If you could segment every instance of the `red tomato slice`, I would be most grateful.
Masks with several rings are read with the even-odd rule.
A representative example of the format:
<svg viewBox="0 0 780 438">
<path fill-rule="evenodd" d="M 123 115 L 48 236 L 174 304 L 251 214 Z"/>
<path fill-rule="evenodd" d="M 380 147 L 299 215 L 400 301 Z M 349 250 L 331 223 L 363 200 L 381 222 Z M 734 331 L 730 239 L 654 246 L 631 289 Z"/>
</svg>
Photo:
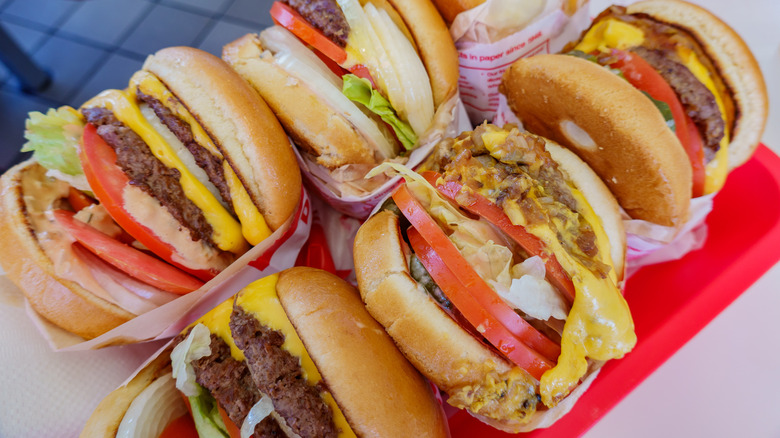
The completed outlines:
<svg viewBox="0 0 780 438">
<path fill-rule="evenodd" d="M 70 186 L 68 196 L 68 201 L 72 208 L 77 212 L 84 208 L 85 208 L 96 203 L 94 200 L 77 189 Z"/>
<path fill-rule="evenodd" d="M 343 48 L 338 45 L 325 36 L 322 32 L 312 26 L 299 14 L 294 9 L 283 3 L 276 1 L 271 8 L 270 13 L 275 23 L 285 28 L 295 35 L 300 39 L 316 49 L 340 65 L 346 61 L 347 55 Z"/>
<path fill-rule="evenodd" d="M 513 224 L 501 208 L 486 198 L 476 193 L 469 192 L 467 199 L 457 195 L 462 192 L 462 185 L 455 181 L 448 181 L 443 184 L 436 184 L 440 176 L 437 172 L 427 171 L 421 174 L 429 183 L 435 187 L 447 198 L 474 214 L 484 218 L 507 234 L 531 256 L 539 256 L 544 260 L 547 273 L 547 280 L 567 297 L 570 303 L 574 302 L 575 290 L 572 281 L 557 260 L 554 255 L 547 254 L 541 240 L 527 231 L 521 226 Z"/>
<path fill-rule="evenodd" d="M 636 88 L 646 92 L 652 97 L 668 104 L 672 113 L 675 123 L 675 133 L 686 151 L 691 162 L 694 172 L 693 180 L 695 186 L 700 179 L 702 190 L 697 196 L 694 191 L 694 197 L 703 195 L 703 180 L 704 158 L 703 153 L 699 153 L 696 149 L 701 149 L 702 141 L 697 129 L 692 130 L 689 125 L 694 122 L 687 116 L 677 95 L 671 87 L 653 67 L 640 57 L 624 51 L 613 49 L 618 61 L 610 65 L 622 71 L 626 79 Z"/>
<path fill-rule="evenodd" d="M 484 337 L 503 354 L 513 362 L 527 371 L 536 379 L 541 379 L 542 374 L 553 366 L 551 362 L 519 340 L 502 325 L 491 313 L 487 311 L 458 279 L 416 229 L 410 228 L 408 232 L 409 241 L 415 253 L 436 283 L 468 322 Z"/>
<path fill-rule="evenodd" d="M 556 361 L 560 353 L 560 347 L 529 324 L 498 296 L 496 292 L 479 276 L 435 222 L 408 190 L 407 186 L 403 183 L 393 195 L 394 200 L 401 211 L 415 228 L 445 263 L 448 269 L 452 271 L 464 288 L 472 295 L 480 305 L 492 315 L 510 332 L 529 347 L 535 350 L 552 361 Z"/>
<path fill-rule="evenodd" d="M 695 198 L 703 195 L 706 175 L 705 164 L 703 140 L 697 127 L 691 118 L 686 113 L 687 128 L 689 136 L 689 149 L 686 150 L 692 165 L 693 174 L 692 197 Z"/>
<path fill-rule="evenodd" d="M 199 436 L 193 418 L 189 413 L 185 413 L 185 414 L 175 419 L 168 424 L 158 438 L 198 438 Z"/>
<path fill-rule="evenodd" d="M 203 282 L 166 263 L 130 246 L 123 244 L 89 225 L 74 218 L 74 213 L 64 210 L 53 210 L 54 219 L 67 230 L 67 232 L 86 248 L 108 263 L 131 276 L 145 283 L 166 291 L 178 294 L 185 294 L 201 287 Z"/>
<path fill-rule="evenodd" d="M 221 404 L 217 403 L 218 411 L 225 425 L 228 432 L 230 438 L 240 438 L 241 436 L 240 432 L 240 428 L 231 420 Z M 250 435 L 253 437 L 255 435 Z"/>
<path fill-rule="evenodd" d="M 207 270 L 195 270 L 189 269 L 173 261 L 173 248 L 158 238 L 152 230 L 145 226 L 136 222 L 123 206 L 123 191 L 129 180 L 125 173 L 116 165 L 116 153 L 97 133 L 94 125 L 87 123 L 82 139 L 82 147 L 80 151 L 80 157 L 86 178 L 95 195 L 117 224 L 149 250 L 166 261 L 207 282 L 217 274 Z"/>
</svg>

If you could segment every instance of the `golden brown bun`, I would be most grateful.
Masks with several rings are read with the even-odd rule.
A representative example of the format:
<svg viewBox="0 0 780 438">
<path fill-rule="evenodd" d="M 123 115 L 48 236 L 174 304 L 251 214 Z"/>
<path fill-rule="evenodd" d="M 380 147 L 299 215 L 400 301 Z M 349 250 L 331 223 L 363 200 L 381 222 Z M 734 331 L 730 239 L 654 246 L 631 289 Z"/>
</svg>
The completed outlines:
<svg viewBox="0 0 780 438">
<path fill-rule="evenodd" d="M 10 168 L 0 179 L 0 245 L 3 249 L 0 253 L 0 263 L 8 276 L 22 291 L 33 309 L 43 317 L 59 327 L 87 339 L 96 337 L 130 320 L 134 315 L 113 304 L 101 299 L 74 282 L 58 278 L 51 260 L 46 255 L 37 240 L 31 224 L 26 215 L 21 183 L 23 178 L 45 178 L 45 168 L 30 160 Z"/>
<path fill-rule="evenodd" d="M 737 108 L 736 118 L 729 150 L 729 168 L 732 169 L 742 164 L 750 157 L 761 140 L 768 114 L 768 99 L 766 86 L 759 65 L 746 44 L 739 35 L 724 22 L 700 6 L 677 0 L 648 0 L 629 5 L 627 9 L 628 14 L 646 13 L 655 20 L 685 29 L 699 42 L 713 63 L 721 77 L 731 92 Z"/>
<path fill-rule="evenodd" d="M 221 59 L 197 49 L 185 47 L 164 48 L 148 58 L 143 68 L 153 73 L 184 103 L 213 139 L 243 183 L 255 204 L 273 230 L 281 226 L 293 213 L 298 203 L 301 187 L 301 176 L 295 157 L 285 133 L 275 116 L 256 92 Z"/>
<path fill-rule="evenodd" d="M 299 267 L 281 272 L 277 285 L 277 292 L 282 305 L 312 359 L 353 430 L 359 436 L 383 437 L 414 436 L 444 437 L 448 435 L 446 419 L 430 388 L 421 376 L 404 358 L 382 328 L 367 312 L 356 290 L 338 277 L 321 270 Z"/>
<path fill-rule="evenodd" d="M 97 406 L 87 421 L 80 435 L 81 438 L 96 437 L 115 437 L 120 424 L 132 401 L 145 389 L 159 377 L 169 372 L 171 362 L 170 357 L 171 349 L 167 349 L 160 354 L 125 385 L 109 393 Z"/>
<path fill-rule="evenodd" d="M 667 226 L 679 226 L 687 220 L 691 196 L 692 172 L 687 154 L 653 103 L 626 81 L 592 62 L 566 55 L 539 55 L 518 60 L 505 73 L 499 90 L 506 95 L 510 107 L 529 131 L 551 139 L 575 152 L 600 176 L 630 216 Z M 572 126 L 578 127 L 590 137 L 586 140 L 572 136 Z"/>
<path fill-rule="evenodd" d="M 388 0 L 402 18 L 411 33 L 430 78 L 434 100 L 434 107 L 437 108 L 457 92 L 459 74 L 458 53 L 448 29 L 435 7 L 429 0 Z"/>
<path fill-rule="evenodd" d="M 452 23 L 458 14 L 467 10 L 471 9 L 484 3 L 486 0 L 434 0 L 435 5 L 447 23 Z"/>
<path fill-rule="evenodd" d="M 262 95 L 296 143 L 316 155 L 318 163 L 329 168 L 336 168 L 349 163 L 366 164 L 375 163 L 371 145 L 366 140 L 349 122 L 346 118 L 336 113 L 308 87 L 295 81 L 290 81 L 289 75 L 281 68 L 270 60 L 259 58 L 263 50 L 258 35 L 248 34 L 223 47 L 223 58 L 248 82 Z"/>
</svg>

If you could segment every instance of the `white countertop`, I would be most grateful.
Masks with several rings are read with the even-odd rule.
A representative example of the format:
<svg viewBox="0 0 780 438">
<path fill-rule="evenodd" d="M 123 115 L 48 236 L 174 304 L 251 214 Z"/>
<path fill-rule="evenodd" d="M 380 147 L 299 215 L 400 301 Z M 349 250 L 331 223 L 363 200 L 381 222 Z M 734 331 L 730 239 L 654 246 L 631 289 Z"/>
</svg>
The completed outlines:
<svg viewBox="0 0 780 438">
<path fill-rule="evenodd" d="M 780 436 L 780 325 L 776 323 L 780 301 L 780 265 L 776 265 L 756 283 L 632 392 L 586 434 L 585 438 L 608 437 L 733 437 L 738 436 L 755 438 Z M 780 0 L 692 0 L 712 11 L 736 30 L 745 40 L 758 60 L 769 89 L 771 115 L 762 141 L 780 155 Z M 598 11 L 612 2 L 592 0 L 592 11 Z"/>
<path fill-rule="evenodd" d="M 780 284 L 780 264 L 771 270 L 621 402 L 587 433 L 585 437 L 734 437 L 778 437 L 780 433 L 780 325 L 775 323 L 780 303 L 780 294 L 775 292 Z M 27 357 L 31 379 L 13 378 L 9 372 L 0 373 L 0 387 L 5 395 L 0 402 L 0 437 L 51 436 L 53 424 L 58 436 L 76 436 L 94 407 L 106 394 L 118 386 L 160 343 L 148 344 L 77 353 L 53 353 L 40 336 L 30 336 L 36 330 L 26 316 L 18 297 L 0 294 L 0 317 L 3 321 L 3 339 L 31 338 L 30 343 L 0 342 L 0 367 L 6 370 L 21 357 Z M 763 139 L 766 144 L 780 155 L 780 0 L 694 0 L 713 11 L 744 37 L 758 59 L 770 89 L 770 120 Z M 611 2 L 592 0 L 594 14 Z M 77 370 L 72 369 L 75 362 L 81 364 Z M 87 403 L 72 403 L 86 399 Z"/>
</svg>

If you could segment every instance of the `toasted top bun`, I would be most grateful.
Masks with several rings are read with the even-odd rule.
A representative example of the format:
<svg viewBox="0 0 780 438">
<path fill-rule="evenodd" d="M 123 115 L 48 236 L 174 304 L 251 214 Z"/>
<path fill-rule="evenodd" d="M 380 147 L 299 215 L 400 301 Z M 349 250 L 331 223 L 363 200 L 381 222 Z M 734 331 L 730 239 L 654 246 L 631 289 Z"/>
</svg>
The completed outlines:
<svg viewBox="0 0 780 438">
<path fill-rule="evenodd" d="M 410 275 L 407 245 L 403 242 L 397 215 L 383 210 L 367 220 L 357 233 L 353 248 L 356 274 L 361 295 L 371 315 L 382 324 L 409 361 L 430 380 L 450 396 L 450 403 L 465 408 L 473 415 L 497 428 L 513 433 L 548 426 L 568 411 L 584 389 L 578 390 L 554 408 L 536 412 L 532 418 L 522 419 L 514 411 L 517 397 L 522 402 L 525 389 L 524 371 L 499 355 L 457 324 Z M 548 142 L 547 149 L 563 171 L 583 194 L 601 220 L 609 238 L 616 271 L 622 279 L 625 255 L 625 238 L 617 202 L 597 176 L 580 160 L 567 150 Z M 589 383 L 598 365 L 591 367 L 583 379 Z"/>
<path fill-rule="evenodd" d="M 268 103 L 296 143 L 316 155 L 318 163 L 329 168 L 336 168 L 348 164 L 371 164 L 376 162 L 372 146 L 347 118 L 329 106 L 308 86 L 301 84 L 270 59 L 261 59 L 262 47 L 258 36 L 250 34 L 238 39 L 224 47 L 222 56 L 243 78 L 249 82 Z M 420 56 L 429 76 L 434 100 L 434 107 L 437 108 L 456 93 L 458 77 L 458 56 L 446 25 L 430 1 L 390 0 L 389 2 L 399 14 L 414 38 Z"/>
<path fill-rule="evenodd" d="M 699 42 L 718 71 L 717 72 L 728 87 L 737 108 L 729 151 L 729 168 L 732 169 L 744 163 L 752 154 L 760 142 L 768 115 L 768 99 L 766 85 L 757 62 L 747 45 L 737 33 L 724 22 L 700 6 L 677 0 L 646 0 L 627 6 L 628 14 L 647 14 L 655 20 L 686 30 Z"/>
<path fill-rule="evenodd" d="M 87 421 L 79 437 L 115 437 L 121 422 L 132 401 L 159 377 L 171 371 L 170 349 L 166 349 L 146 366 L 126 384 L 108 394 L 97 406 Z"/>
<path fill-rule="evenodd" d="M 32 160 L 28 160 L 11 168 L 0 179 L 0 245 L 3 249 L 0 253 L 0 263 L 8 276 L 21 290 L 34 310 L 43 317 L 59 327 L 87 339 L 94 338 L 131 319 L 136 316 L 122 308 L 98 297 L 78 284 L 57 276 L 53 263 L 45 254 L 37 239 L 31 222 L 27 215 L 23 189 L 24 182 L 34 183 L 45 178 L 46 169 Z"/>
<path fill-rule="evenodd" d="M 293 151 L 281 125 L 264 101 L 221 59 L 197 49 L 185 47 L 174 47 L 160 50 L 146 60 L 143 68 L 154 74 L 183 102 L 212 138 L 246 188 L 252 200 L 273 230 L 279 228 L 293 213 L 297 205 L 301 188 L 301 177 Z"/>
<path fill-rule="evenodd" d="M 354 432 L 359 436 L 447 436 L 447 424 L 443 413 L 430 388 L 420 375 L 404 358 L 382 328 L 367 312 L 356 290 L 338 277 L 321 270 L 299 267 L 281 272 L 277 285 L 279 300 L 308 352 Z"/>
<path fill-rule="evenodd" d="M 687 154 L 653 103 L 626 81 L 592 62 L 567 55 L 539 55 L 518 60 L 505 72 L 500 88 L 511 108 L 529 131 L 551 139 L 575 152 L 600 176 L 630 216 L 667 226 L 682 225 L 688 218 L 692 186 L 692 170 Z"/>
</svg>

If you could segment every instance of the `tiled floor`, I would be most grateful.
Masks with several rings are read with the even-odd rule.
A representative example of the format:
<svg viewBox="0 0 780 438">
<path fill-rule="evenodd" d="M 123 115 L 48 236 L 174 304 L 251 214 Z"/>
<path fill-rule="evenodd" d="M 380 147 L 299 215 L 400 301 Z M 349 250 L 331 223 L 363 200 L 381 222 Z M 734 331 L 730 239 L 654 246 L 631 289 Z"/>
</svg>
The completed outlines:
<svg viewBox="0 0 780 438">
<path fill-rule="evenodd" d="M 248 32 L 256 32 L 272 24 L 268 12 L 272 0 L 0 0 L 0 24 L 38 64 L 52 75 L 52 85 L 35 95 L 22 93 L 17 79 L 0 63 L 0 173 L 25 157 L 18 152 L 23 143 L 24 121 L 29 111 L 45 111 L 49 108 L 64 105 L 77 106 L 104 89 L 125 87 L 130 75 L 141 66 L 146 56 L 161 48 L 174 45 L 194 46 L 219 56 L 223 45 Z"/>
</svg>

